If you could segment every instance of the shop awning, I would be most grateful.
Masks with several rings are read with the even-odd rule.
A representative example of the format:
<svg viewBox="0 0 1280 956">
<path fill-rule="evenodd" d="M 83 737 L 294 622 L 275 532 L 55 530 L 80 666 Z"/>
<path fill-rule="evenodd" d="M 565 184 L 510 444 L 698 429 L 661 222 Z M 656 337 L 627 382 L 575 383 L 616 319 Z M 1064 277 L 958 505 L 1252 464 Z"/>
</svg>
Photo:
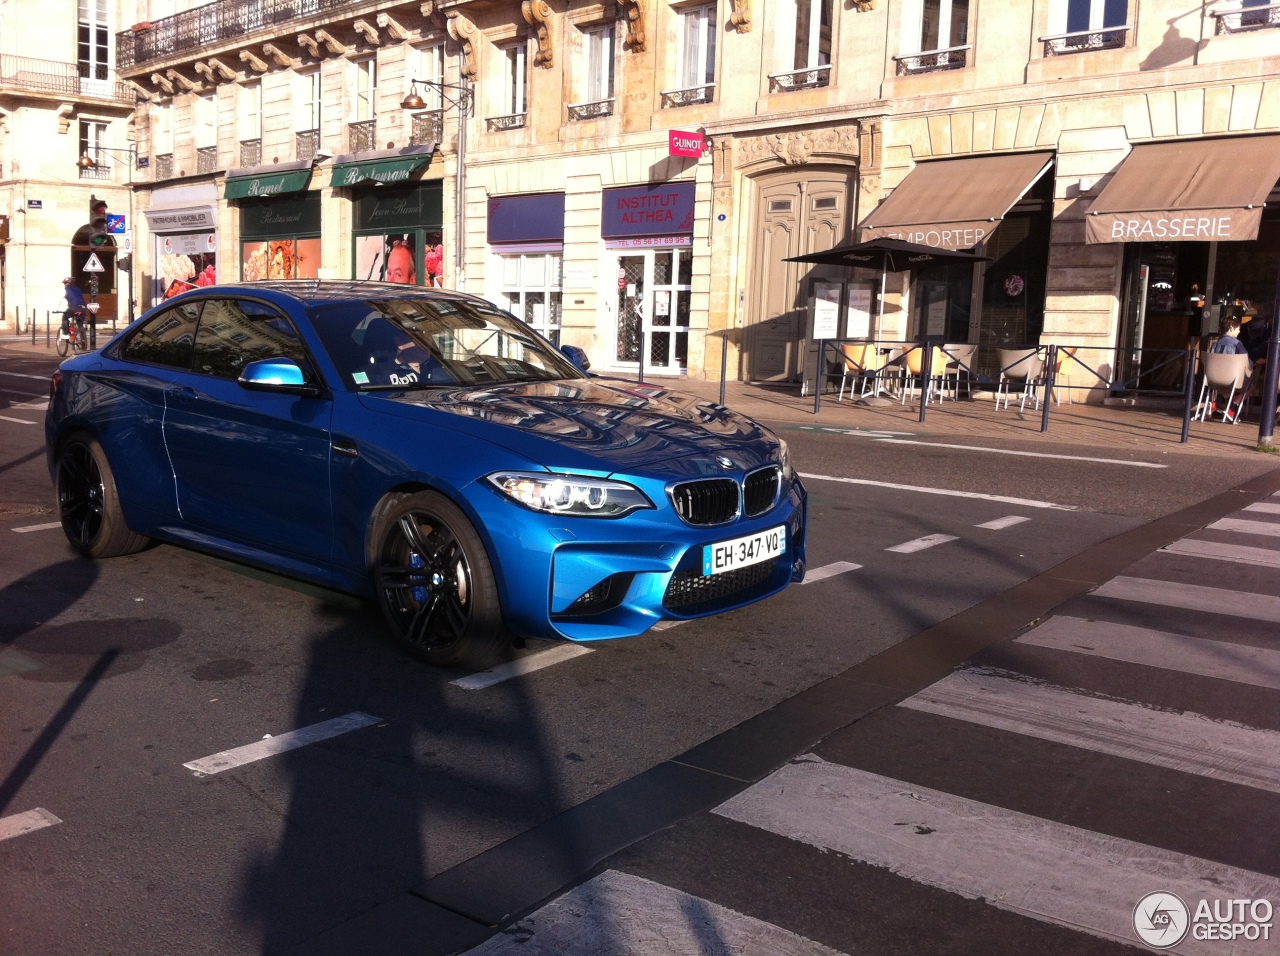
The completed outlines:
<svg viewBox="0 0 1280 956">
<path fill-rule="evenodd" d="M 271 197 L 304 191 L 308 186 L 312 171 L 310 162 L 303 164 L 291 164 L 287 167 L 264 166 L 247 169 L 233 170 L 226 181 L 224 192 L 224 199 L 260 198 Z"/>
<path fill-rule="evenodd" d="M 387 156 L 362 160 L 335 163 L 332 171 L 331 186 L 336 188 L 353 186 L 364 182 L 390 184 L 406 182 L 420 169 L 431 161 L 434 144 L 430 144 L 426 151 L 403 155 Z"/>
<path fill-rule="evenodd" d="M 1086 242 L 1107 243 L 1134 241 L 1232 241 L 1256 239 L 1266 198 L 1280 177 L 1280 136 L 1271 135 L 1142 144 L 1135 146 L 1086 213 Z"/>
<path fill-rule="evenodd" d="M 862 225 L 861 241 L 884 237 L 947 249 L 969 249 L 986 239 L 1007 212 L 1039 178 L 1053 161 L 1052 151 L 981 156 L 919 163 Z"/>
</svg>

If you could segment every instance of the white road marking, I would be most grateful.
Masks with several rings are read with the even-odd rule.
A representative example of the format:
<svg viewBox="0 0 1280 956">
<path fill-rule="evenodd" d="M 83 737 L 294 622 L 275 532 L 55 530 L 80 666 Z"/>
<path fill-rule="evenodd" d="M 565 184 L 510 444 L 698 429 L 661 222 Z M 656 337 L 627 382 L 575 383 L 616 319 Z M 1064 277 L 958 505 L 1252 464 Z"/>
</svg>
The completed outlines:
<svg viewBox="0 0 1280 956">
<path fill-rule="evenodd" d="M 839 561 L 831 564 L 807 571 L 803 584 L 808 584 L 823 580 L 846 572 L 860 569 L 862 565 L 845 561 Z"/>
<path fill-rule="evenodd" d="M 1224 518 L 1205 526 L 1209 530 L 1215 530 L 1230 531 L 1268 536 L 1280 536 L 1280 523 L 1230 518 Z"/>
<path fill-rule="evenodd" d="M 513 678 L 522 676 L 556 664 L 566 660 L 592 652 L 591 648 L 578 644 L 564 643 L 545 650 L 510 661 L 487 670 L 452 681 L 451 684 L 466 690 L 482 689 Z"/>
<path fill-rule="evenodd" d="M 1168 464 L 1094 457 L 1065 455 L 967 445 L 942 443 L 920 440 L 892 438 L 881 438 L 875 440 L 888 443 L 922 445 L 930 447 L 958 449 L 968 451 L 992 453 L 1018 456 L 1065 460 L 1100 463 L 1143 468 L 1160 469 L 1168 468 Z"/>
<path fill-rule="evenodd" d="M 0 370 L 0 375 L 38 380 L 48 383 L 52 375 L 39 375 L 27 373 L 20 373 L 4 370 Z"/>
<path fill-rule="evenodd" d="M 992 501 L 1027 507 L 1070 511 L 1079 510 L 1076 506 L 1064 505 L 1036 500 L 963 491 L 910 485 L 888 482 L 806 473 L 802 473 L 800 477 L 812 480 L 829 481 L 946 496 Z"/>
<path fill-rule="evenodd" d="M 713 810 L 717 814 L 804 843 L 833 850 L 912 880 L 1036 919 L 1136 946 L 1131 915 L 1141 896 L 1156 889 L 1176 893 L 1194 909 L 1202 898 L 1280 899 L 1280 879 L 1039 818 L 821 760 L 807 754 Z M 1257 952 L 1257 943 L 1196 941 L 1190 937 L 1171 952 L 1212 956 Z"/>
<path fill-rule="evenodd" d="M 22 396 L 26 398 L 35 399 L 42 397 L 41 393 L 33 393 L 26 391 L 0 387 L 0 393 L 16 395 Z"/>
<path fill-rule="evenodd" d="M 743 956 L 841 956 L 836 951 L 774 925 L 664 885 L 619 871 L 609 870 L 566 893 L 468 952 L 464 956 L 600 956 L 604 954 L 643 954 L 647 956 L 688 956 L 692 954 L 739 954 Z"/>
<path fill-rule="evenodd" d="M 974 669 L 955 672 L 903 702 L 899 706 L 1048 741 L 1280 794 L 1280 732 L 1212 719 L 1195 713 L 1157 710 L 1132 702 L 1097 697 L 995 669 Z"/>
<path fill-rule="evenodd" d="M 1187 636 L 1128 625 L 1056 615 L 1018 638 L 1017 643 L 1094 656 L 1280 690 L 1280 650 Z"/>
<path fill-rule="evenodd" d="M 1248 512 L 1256 512 L 1272 514 L 1280 514 L 1280 504 L 1267 503 L 1254 503 L 1247 506 L 1242 510 Z"/>
<path fill-rule="evenodd" d="M 1159 550 L 1159 552 L 1187 555 L 1267 567 L 1280 568 L 1280 551 L 1269 549 L 1187 538 L 1183 538 Z"/>
<path fill-rule="evenodd" d="M 905 431 L 895 431 L 882 429 L 844 428 L 828 426 L 811 426 L 799 425 L 796 430 L 833 434 L 837 434 L 858 437 L 886 437 L 909 436 L 917 433 Z"/>
<path fill-rule="evenodd" d="M 324 740 L 352 731 L 380 723 L 380 718 L 357 712 L 296 730 L 260 740 L 256 742 L 185 763 L 184 767 L 202 775 L 211 775 Z"/>
<path fill-rule="evenodd" d="M 59 521 L 29 526 L 20 527 L 11 529 L 14 533 L 24 533 L 62 528 L 62 523 Z"/>
<path fill-rule="evenodd" d="M 16 423 L 30 425 L 38 424 L 36 422 L 15 418 L 8 416 L 0 415 L 0 420 Z"/>
<path fill-rule="evenodd" d="M 976 528 L 992 530 L 1001 530 L 1031 520 L 1023 516 L 1010 515 L 983 523 L 975 525 Z"/>
<path fill-rule="evenodd" d="M 665 631 L 689 622 L 682 620 L 665 620 L 659 622 L 653 626 L 652 630 L 659 631 Z"/>
<path fill-rule="evenodd" d="M 1270 622 L 1280 623 L 1280 597 L 1165 581 L 1118 576 L 1091 592 L 1093 595 L 1214 613 Z"/>
<path fill-rule="evenodd" d="M 11 646 L 0 650 L 0 677 L 25 673 L 41 669 L 43 665 L 16 650 Z"/>
<path fill-rule="evenodd" d="M 46 410 L 49 403 L 49 399 L 39 399 L 36 400 L 21 402 L 8 406 L 13 410 Z"/>
<path fill-rule="evenodd" d="M 42 808 L 37 808 L 32 810 L 2 818 L 0 818 L 0 841 L 10 839 L 40 829 L 62 823 L 63 821 L 50 812 Z"/>
<path fill-rule="evenodd" d="M 951 541 L 958 540 L 956 536 L 941 534 L 932 534 L 884 549 L 886 551 L 898 553 L 913 553 L 937 546 Z"/>
</svg>

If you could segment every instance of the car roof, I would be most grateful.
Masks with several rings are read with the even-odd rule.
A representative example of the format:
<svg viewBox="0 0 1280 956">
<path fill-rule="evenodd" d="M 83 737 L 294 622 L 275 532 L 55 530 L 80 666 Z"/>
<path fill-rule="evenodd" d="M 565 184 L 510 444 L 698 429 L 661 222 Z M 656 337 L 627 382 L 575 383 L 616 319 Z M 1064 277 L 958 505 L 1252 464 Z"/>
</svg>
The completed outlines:
<svg viewBox="0 0 1280 956">
<path fill-rule="evenodd" d="M 305 306 L 313 306 L 328 303 L 361 302 L 376 299 L 458 300 L 489 304 L 477 296 L 452 290 L 376 281 L 301 279 L 287 280 L 270 279 L 213 285 L 188 291 L 182 297 L 193 296 L 206 297 L 210 295 L 245 294 L 261 296 L 265 293 L 287 297 Z"/>
</svg>

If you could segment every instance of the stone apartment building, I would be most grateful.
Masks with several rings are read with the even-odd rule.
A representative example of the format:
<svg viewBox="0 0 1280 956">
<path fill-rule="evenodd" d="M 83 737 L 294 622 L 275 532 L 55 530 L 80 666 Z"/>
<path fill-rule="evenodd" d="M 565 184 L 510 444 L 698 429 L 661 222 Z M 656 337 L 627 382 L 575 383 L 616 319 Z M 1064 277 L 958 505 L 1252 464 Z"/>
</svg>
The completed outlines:
<svg viewBox="0 0 1280 956">
<path fill-rule="evenodd" d="M 628 370 L 716 378 L 723 358 L 730 378 L 796 381 L 812 368 L 811 320 L 816 309 L 837 312 L 840 337 L 893 339 L 925 336 L 990 345 L 1043 341 L 1082 345 L 1095 368 L 1116 362 L 1115 346 L 1178 347 L 1215 321 L 1219 302 L 1244 297 L 1269 314 L 1280 253 L 1280 223 L 1265 206 L 1280 173 L 1280 4 L 1162 0 L 623 0 L 604 3 L 546 0 L 431 0 L 397 4 L 356 0 L 220 0 L 202 5 L 126 1 L 112 55 L 120 74 L 137 87 L 137 281 L 148 302 L 215 278 L 313 276 L 430 282 L 477 293 L 505 305 L 557 340 L 585 347 L 597 370 Z M 858 270 L 784 262 L 856 237 L 893 235 L 982 252 L 990 261 L 887 276 Z M 672 132 L 707 143 L 701 156 L 672 156 Z"/>
<path fill-rule="evenodd" d="M 0 247 L 0 329 L 14 330 L 19 320 L 25 328 L 34 313 L 42 330 L 50 310 L 58 309 L 62 296 L 61 280 L 83 266 L 88 253 L 71 249 L 77 231 L 88 223 L 90 196 L 106 200 L 110 213 L 128 215 L 130 198 L 132 120 L 135 91 L 115 74 L 113 49 L 119 24 L 110 0 L 83 0 L 46 6 L 30 0 L 8 0 L 0 5 L 0 217 L 0 236 L 7 222 L 7 240 Z M 104 254 L 99 296 L 104 316 L 127 311 L 127 274 L 116 271 L 114 254 Z M 87 154 L 96 164 L 82 167 L 77 161 Z"/>
</svg>

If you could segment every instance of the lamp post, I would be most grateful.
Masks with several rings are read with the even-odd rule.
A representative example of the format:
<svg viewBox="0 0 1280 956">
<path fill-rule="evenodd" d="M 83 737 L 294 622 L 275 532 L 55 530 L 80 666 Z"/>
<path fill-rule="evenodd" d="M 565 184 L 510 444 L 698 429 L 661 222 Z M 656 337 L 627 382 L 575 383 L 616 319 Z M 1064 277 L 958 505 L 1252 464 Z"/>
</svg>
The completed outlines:
<svg viewBox="0 0 1280 956">
<path fill-rule="evenodd" d="M 99 168 L 100 164 L 92 153 L 106 152 L 123 154 L 129 157 L 127 186 L 128 192 L 128 223 L 126 227 L 126 237 L 134 225 L 132 178 L 132 172 L 137 160 L 138 152 L 136 146 L 131 145 L 126 148 L 111 147 L 98 145 L 82 154 L 75 165 L 82 170 Z M 134 258 L 137 250 L 130 248 L 127 253 L 129 262 L 127 273 L 127 312 L 128 324 L 132 323 L 134 316 Z M 91 308 L 96 320 L 97 308 Z M 96 275 L 93 282 L 96 287 Z M 94 325 L 96 331 L 96 321 Z"/>
<path fill-rule="evenodd" d="M 465 211 L 465 159 L 467 118 L 472 114 L 474 107 L 474 90 L 467 81 L 464 73 L 461 84 L 454 84 L 437 81 L 411 79 L 409 92 L 401 102 L 401 108 L 407 110 L 424 110 L 428 105 L 416 88 L 420 86 L 436 91 L 444 105 L 444 109 L 457 109 L 459 114 L 459 125 L 456 152 L 457 173 L 455 180 L 455 287 L 461 291 L 461 281 L 464 273 Z"/>
</svg>

